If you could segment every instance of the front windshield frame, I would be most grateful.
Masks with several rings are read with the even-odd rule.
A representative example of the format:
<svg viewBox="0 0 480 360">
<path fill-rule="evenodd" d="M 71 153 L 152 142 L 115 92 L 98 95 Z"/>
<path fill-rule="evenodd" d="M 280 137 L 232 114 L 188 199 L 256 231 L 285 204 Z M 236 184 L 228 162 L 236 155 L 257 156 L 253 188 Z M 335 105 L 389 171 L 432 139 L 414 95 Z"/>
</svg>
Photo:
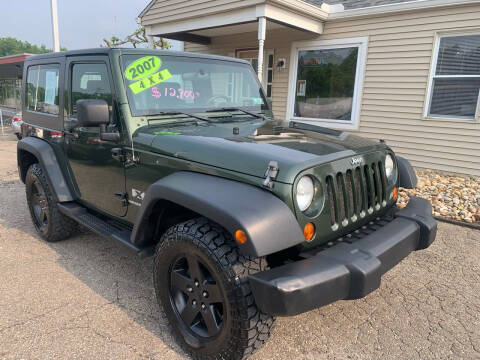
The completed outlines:
<svg viewBox="0 0 480 360">
<path fill-rule="evenodd" d="M 173 107 L 165 107 L 164 109 L 146 110 L 137 109 L 135 105 L 134 94 L 129 89 L 129 81 L 125 75 L 126 66 L 125 61 L 125 57 L 133 56 L 139 59 L 148 56 L 157 56 L 163 59 L 167 57 L 170 59 L 174 58 L 178 58 L 184 61 L 188 61 L 188 59 L 204 61 L 210 63 L 216 62 L 220 64 L 231 64 L 235 66 L 243 67 L 249 72 L 250 72 L 256 85 L 258 85 L 259 95 L 262 102 L 261 104 L 239 106 L 235 104 L 234 108 L 243 109 L 250 111 L 256 111 L 263 112 L 271 110 L 267 97 L 262 85 L 259 80 L 257 75 L 250 64 L 244 62 L 202 57 L 183 56 L 178 54 L 150 53 L 145 52 L 132 54 L 130 53 L 120 55 L 120 66 L 124 89 L 130 110 L 131 114 L 136 117 L 162 115 L 162 113 L 188 112 L 191 113 L 205 113 L 210 111 L 219 110 L 225 106 L 217 107 L 187 107 L 183 108 Z M 227 106 L 226 107 L 231 108 L 232 106 Z"/>
</svg>

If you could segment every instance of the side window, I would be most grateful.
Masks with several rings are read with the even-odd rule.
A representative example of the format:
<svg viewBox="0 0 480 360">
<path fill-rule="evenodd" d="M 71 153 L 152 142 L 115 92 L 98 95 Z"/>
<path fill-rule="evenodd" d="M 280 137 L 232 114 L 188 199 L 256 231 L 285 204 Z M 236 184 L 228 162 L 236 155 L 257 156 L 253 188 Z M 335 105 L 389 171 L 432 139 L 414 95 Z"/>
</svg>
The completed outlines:
<svg viewBox="0 0 480 360">
<path fill-rule="evenodd" d="M 73 65 L 72 72 L 71 99 L 72 103 L 71 105 L 72 115 L 76 115 L 76 104 L 78 100 L 87 99 L 104 99 L 111 107 L 112 103 L 112 93 L 106 64 L 102 63 L 81 63 Z"/>
<path fill-rule="evenodd" d="M 38 65 L 29 67 L 27 74 L 26 89 L 26 108 L 29 110 L 44 113 L 58 115 L 59 113 L 59 65 Z"/>
</svg>

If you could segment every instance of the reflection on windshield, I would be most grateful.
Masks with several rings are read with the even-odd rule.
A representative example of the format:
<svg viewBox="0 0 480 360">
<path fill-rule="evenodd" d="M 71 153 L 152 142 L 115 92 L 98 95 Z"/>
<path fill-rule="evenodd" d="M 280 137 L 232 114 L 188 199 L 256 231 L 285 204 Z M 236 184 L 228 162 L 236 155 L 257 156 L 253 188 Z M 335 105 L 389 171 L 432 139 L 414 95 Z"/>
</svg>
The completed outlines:
<svg viewBox="0 0 480 360">
<path fill-rule="evenodd" d="M 265 97 L 254 72 L 249 65 L 240 63 L 217 60 L 165 55 L 122 55 L 125 84 L 132 113 L 136 116 L 157 114 L 168 111 L 199 112 L 215 109 L 226 108 L 239 108 L 248 110 L 259 111 L 267 109 Z"/>
</svg>

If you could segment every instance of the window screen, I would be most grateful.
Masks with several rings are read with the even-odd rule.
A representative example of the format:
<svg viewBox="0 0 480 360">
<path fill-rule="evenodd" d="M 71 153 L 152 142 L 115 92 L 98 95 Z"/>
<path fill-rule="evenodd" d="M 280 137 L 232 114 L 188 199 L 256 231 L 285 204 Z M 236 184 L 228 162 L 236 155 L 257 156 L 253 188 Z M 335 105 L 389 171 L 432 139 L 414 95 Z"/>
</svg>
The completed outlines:
<svg viewBox="0 0 480 360">
<path fill-rule="evenodd" d="M 58 86 L 59 82 L 59 69 L 58 65 L 39 65 L 35 66 L 29 67 L 27 75 L 26 88 L 26 107 L 28 110 L 50 114 L 59 115 L 59 90 Z"/>
<path fill-rule="evenodd" d="M 112 94 L 110 84 L 108 77 L 107 65 L 103 63 L 80 63 L 78 64 L 74 64 L 72 70 L 72 93 L 71 97 L 72 101 L 72 114 L 76 114 L 76 104 L 78 100 L 89 99 L 104 99 L 111 107 L 112 103 Z"/>
<path fill-rule="evenodd" d="M 429 115 L 470 119 L 475 119 L 477 111 L 480 86 L 480 35 L 469 35 L 465 36 L 450 36 L 441 38 L 439 46 L 435 73 L 432 80 L 432 91 L 429 111 Z"/>
</svg>

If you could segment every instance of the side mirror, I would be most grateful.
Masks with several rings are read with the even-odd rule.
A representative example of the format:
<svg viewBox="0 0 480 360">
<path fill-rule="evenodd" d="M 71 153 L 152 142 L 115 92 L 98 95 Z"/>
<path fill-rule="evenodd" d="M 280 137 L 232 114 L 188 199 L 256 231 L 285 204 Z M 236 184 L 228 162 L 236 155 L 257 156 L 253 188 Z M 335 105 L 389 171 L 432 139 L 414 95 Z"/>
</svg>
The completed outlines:
<svg viewBox="0 0 480 360">
<path fill-rule="evenodd" d="M 77 116 L 78 126 L 85 127 L 101 127 L 105 128 L 106 125 L 110 123 L 109 107 L 105 100 L 93 99 L 89 99 L 85 100 L 77 100 Z"/>
<path fill-rule="evenodd" d="M 105 100 L 95 99 L 77 100 L 77 119 L 78 123 L 77 126 L 84 127 L 100 127 L 100 139 L 106 141 L 111 141 L 116 142 L 120 141 L 121 137 L 118 131 L 109 133 L 107 130 L 107 126 L 110 122 L 109 108 L 107 103 Z"/>
</svg>

